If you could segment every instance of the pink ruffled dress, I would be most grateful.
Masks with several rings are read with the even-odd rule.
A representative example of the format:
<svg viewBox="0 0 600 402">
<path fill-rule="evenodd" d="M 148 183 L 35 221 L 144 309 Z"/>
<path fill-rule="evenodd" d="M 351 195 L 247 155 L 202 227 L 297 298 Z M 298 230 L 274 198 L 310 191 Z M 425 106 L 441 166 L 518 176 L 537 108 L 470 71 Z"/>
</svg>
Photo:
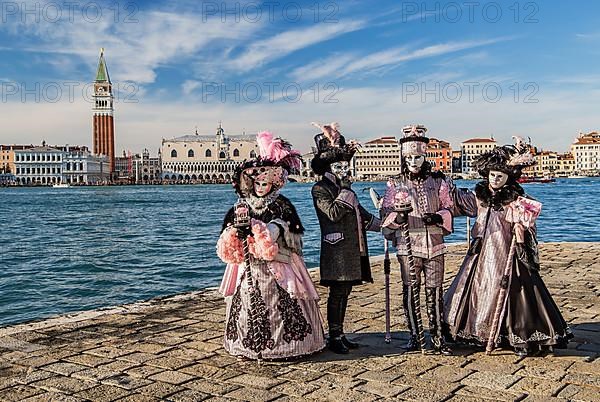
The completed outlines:
<svg viewBox="0 0 600 402">
<path fill-rule="evenodd" d="M 267 223 L 252 219 L 252 235 L 247 237 L 252 283 L 248 279 L 248 274 L 244 260 L 243 242 L 238 238 L 237 231 L 233 226 L 229 226 L 223 231 L 217 244 L 217 254 L 227 265 L 219 290 L 225 296 L 227 307 L 224 348 L 233 355 L 251 358 L 278 359 L 308 355 L 321 350 L 325 347 L 325 342 L 321 316 L 318 304 L 319 296 L 309 275 L 301 253 L 302 244 L 301 235 L 290 232 L 287 222 L 277 219 Z"/>
</svg>

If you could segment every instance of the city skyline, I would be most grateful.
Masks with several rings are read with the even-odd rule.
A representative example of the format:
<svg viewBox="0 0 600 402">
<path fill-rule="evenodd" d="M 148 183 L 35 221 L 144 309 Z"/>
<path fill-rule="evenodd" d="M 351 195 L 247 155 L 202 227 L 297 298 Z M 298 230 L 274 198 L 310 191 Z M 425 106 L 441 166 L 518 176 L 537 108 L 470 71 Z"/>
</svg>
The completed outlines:
<svg viewBox="0 0 600 402">
<path fill-rule="evenodd" d="M 383 136 L 399 135 L 403 125 L 417 122 L 427 125 L 432 135 L 455 145 L 468 138 L 493 136 L 501 143 L 510 143 L 512 134 L 530 138 L 545 148 L 565 153 L 580 131 L 587 133 L 599 129 L 594 107 L 600 99 L 600 79 L 594 69 L 600 35 L 593 19 L 600 4 L 581 0 L 576 7 L 556 1 L 506 4 L 486 2 L 475 8 L 461 2 L 382 2 L 376 13 L 357 1 L 301 4 L 303 18 L 293 19 L 292 9 L 274 10 L 272 21 L 264 8 L 268 3 L 251 3 L 263 7 L 262 17 L 253 20 L 248 2 L 203 3 L 203 8 L 190 3 L 132 3 L 112 5 L 99 1 L 103 17 L 95 20 L 87 9 L 74 9 L 72 18 L 50 18 L 46 2 L 28 4 L 29 9 L 5 10 L 0 28 L 0 78 L 4 115 L 2 143 L 51 143 L 92 145 L 89 118 L 93 103 L 81 93 L 94 79 L 99 48 L 104 47 L 115 88 L 116 154 L 125 149 L 137 152 L 148 146 L 154 154 L 161 140 L 198 132 L 210 135 L 221 120 L 230 134 L 255 133 L 266 129 L 289 139 L 301 152 L 309 150 L 314 134 L 310 121 L 339 121 L 345 136 L 363 141 Z M 296 103 L 276 91 L 268 93 L 269 83 L 301 89 L 304 94 Z M 252 88 L 262 90 L 262 97 L 254 103 Z M 216 5 L 224 4 L 234 13 L 224 14 Z M 493 93 L 498 87 L 503 92 L 497 101 Z M 458 89 L 463 94 L 454 102 Z M 53 97 L 58 87 L 61 97 Z"/>
</svg>

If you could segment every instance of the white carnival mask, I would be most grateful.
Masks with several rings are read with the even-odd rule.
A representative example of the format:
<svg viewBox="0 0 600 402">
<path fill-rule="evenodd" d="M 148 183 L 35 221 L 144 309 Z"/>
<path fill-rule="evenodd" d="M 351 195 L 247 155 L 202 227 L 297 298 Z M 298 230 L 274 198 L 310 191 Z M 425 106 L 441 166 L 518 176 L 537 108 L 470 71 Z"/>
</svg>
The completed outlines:
<svg viewBox="0 0 600 402">
<path fill-rule="evenodd" d="M 508 179 L 508 174 L 507 174 L 503 172 L 493 170 L 489 172 L 488 179 L 490 186 L 492 189 L 497 190 L 501 188 L 507 183 Z"/>
<path fill-rule="evenodd" d="M 423 155 L 410 154 L 405 156 L 405 159 L 407 167 L 410 172 L 414 174 L 418 174 L 420 172 L 421 168 L 425 161 L 425 156 Z"/>
<path fill-rule="evenodd" d="M 338 161 L 340 162 L 335 162 L 331 164 L 331 171 L 334 175 L 340 179 L 340 180 L 348 175 L 349 169 L 349 162 L 345 161 Z"/>
</svg>

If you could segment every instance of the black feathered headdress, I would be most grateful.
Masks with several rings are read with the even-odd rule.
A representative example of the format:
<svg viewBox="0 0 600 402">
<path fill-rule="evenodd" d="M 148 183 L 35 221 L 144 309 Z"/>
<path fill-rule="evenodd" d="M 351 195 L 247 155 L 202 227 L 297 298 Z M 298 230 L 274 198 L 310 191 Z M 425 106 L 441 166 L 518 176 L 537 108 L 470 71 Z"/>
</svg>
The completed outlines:
<svg viewBox="0 0 600 402">
<path fill-rule="evenodd" d="M 315 155 L 312 160 L 311 165 L 312 170 L 318 175 L 323 175 L 329 168 L 332 163 L 343 161 L 350 161 L 356 152 L 356 143 L 347 144 L 344 137 L 339 131 L 339 123 L 331 123 L 323 126 L 317 123 L 311 123 L 323 131 L 314 137 L 316 148 L 314 148 Z"/>
<path fill-rule="evenodd" d="M 492 150 L 481 155 L 475 162 L 474 167 L 484 178 L 488 177 L 490 171 L 500 171 L 505 173 L 514 180 L 516 180 L 521 177 L 523 168 L 535 165 L 535 160 L 531 151 L 531 147 L 520 137 L 513 137 L 516 141 L 515 145 L 511 145 L 497 146 Z"/>
</svg>

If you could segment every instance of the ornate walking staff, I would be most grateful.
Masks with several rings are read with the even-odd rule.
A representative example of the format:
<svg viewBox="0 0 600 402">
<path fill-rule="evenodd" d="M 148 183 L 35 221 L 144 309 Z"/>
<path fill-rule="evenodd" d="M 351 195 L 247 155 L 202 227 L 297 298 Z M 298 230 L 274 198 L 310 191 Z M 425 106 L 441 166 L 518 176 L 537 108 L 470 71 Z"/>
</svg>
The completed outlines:
<svg viewBox="0 0 600 402">
<path fill-rule="evenodd" d="M 390 282 L 391 264 L 389 254 L 389 250 L 388 241 L 384 236 L 384 264 L 385 286 L 385 306 L 386 312 L 385 322 L 386 328 L 385 339 L 385 343 L 391 343 L 391 334 L 390 311 Z M 382 205 L 381 204 L 381 198 L 377 192 L 373 188 L 369 188 L 370 196 L 376 209 L 380 210 Z"/>
<path fill-rule="evenodd" d="M 391 343 L 391 333 L 390 326 L 391 328 L 390 317 L 390 282 L 391 264 L 389 254 L 388 240 L 384 238 L 384 263 L 385 285 L 385 291 L 386 313 L 386 326 L 385 343 Z"/>
<path fill-rule="evenodd" d="M 259 288 L 252 276 L 250 252 L 247 237 L 248 233 L 243 233 L 242 243 L 244 252 L 245 274 L 249 291 L 250 301 L 250 305 L 248 311 L 248 331 L 247 335 L 242 341 L 242 345 L 258 354 L 258 362 L 260 363 L 262 351 L 268 348 L 273 348 L 275 342 L 271 337 L 271 331 L 266 304 L 263 299 Z M 239 230 L 250 228 L 250 223 L 249 206 L 243 199 L 239 199 L 234 206 L 235 215 L 234 222 L 234 226 Z"/>
<path fill-rule="evenodd" d="M 506 302 L 505 298 L 506 298 L 507 289 L 510 284 L 510 277 L 516 246 L 516 237 L 513 232 L 511 244 L 500 286 L 500 289 L 497 303 L 488 340 L 486 347 L 486 354 L 491 354 L 495 347 L 496 333 L 498 330 L 499 322 L 502 318 L 502 316 Z"/>
<path fill-rule="evenodd" d="M 420 303 L 420 294 L 416 290 L 416 285 L 417 279 L 414 258 L 412 252 L 408 221 L 408 214 L 413 211 L 412 204 L 408 192 L 400 191 L 405 194 L 399 198 L 396 195 L 396 202 L 394 211 L 405 216 L 406 217 L 400 225 L 402 229 L 407 255 L 409 270 L 410 285 L 417 323 L 417 335 L 421 350 L 421 353 L 425 353 L 426 343 L 425 339 L 421 312 Z"/>
</svg>

